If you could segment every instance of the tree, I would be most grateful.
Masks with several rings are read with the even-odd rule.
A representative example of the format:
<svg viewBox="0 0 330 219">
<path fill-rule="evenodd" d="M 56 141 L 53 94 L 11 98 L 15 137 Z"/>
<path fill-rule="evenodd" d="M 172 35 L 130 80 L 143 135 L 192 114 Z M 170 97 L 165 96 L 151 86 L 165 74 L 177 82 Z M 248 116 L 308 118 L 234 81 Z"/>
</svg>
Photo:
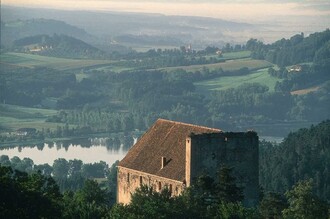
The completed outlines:
<svg viewBox="0 0 330 219">
<path fill-rule="evenodd" d="M 78 174 L 80 174 L 83 163 L 81 160 L 73 159 L 75 160 L 69 160 L 68 166 L 69 164 L 68 174 L 70 177 L 74 176 Z"/>
<path fill-rule="evenodd" d="M 170 191 L 166 186 L 161 192 L 154 191 L 152 187 L 150 187 L 143 185 L 135 191 L 132 195 L 131 202 L 128 209 L 132 215 L 136 218 L 171 218 L 175 217 L 178 218 L 184 216 L 184 211 L 183 206 L 177 204 L 176 197 L 172 197 Z"/>
<path fill-rule="evenodd" d="M 263 198 L 260 204 L 260 214 L 263 218 L 268 219 L 277 219 L 282 218 L 282 212 L 288 205 L 286 199 L 281 195 L 277 193 L 269 192 L 271 193 L 267 193 Z"/>
<path fill-rule="evenodd" d="M 67 182 L 69 168 L 68 161 L 63 158 L 58 158 L 60 159 L 56 159 L 53 164 L 53 176 L 56 181 L 57 182 L 59 186 L 61 191 L 64 191 L 66 188 L 66 180 Z"/>
<path fill-rule="evenodd" d="M 298 219 L 312 219 L 316 218 L 320 219 L 324 219 L 328 218 L 328 207 L 326 203 L 322 201 L 316 196 L 312 192 L 312 185 L 313 183 L 311 179 L 310 180 L 300 181 L 290 190 L 285 193 L 286 198 L 288 199 L 289 207 L 283 210 L 283 214 L 284 218 L 288 218 L 289 219 L 293 218 Z"/>
<path fill-rule="evenodd" d="M 39 173 L 28 174 L 17 170 L 13 170 L 9 167 L 4 167 L 0 166 L 0 218 L 61 218 L 62 209 L 60 204 L 62 197 L 59 191 L 59 189 L 54 180 L 50 177 L 44 176 Z"/>
<path fill-rule="evenodd" d="M 84 184 L 83 188 L 74 193 L 70 191 L 69 192 L 65 192 L 63 200 L 65 207 L 64 213 L 64 217 L 69 219 L 74 218 L 84 218 L 88 219 L 99 218 L 105 218 L 108 208 L 108 194 L 106 190 L 102 190 L 99 186 L 97 182 L 92 180 L 86 180 Z"/>
<path fill-rule="evenodd" d="M 242 201 L 244 197 L 243 193 L 242 188 L 241 188 L 237 186 L 235 181 L 236 179 L 232 174 L 233 169 L 225 166 L 221 168 L 219 172 L 219 182 L 216 186 L 216 190 L 218 198 L 223 202 L 231 202 L 235 203 L 240 202 Z"/>
<path fill-rule="evenodd" d="M 106 196 L 107 192 L 101 189 L 96 181 L 87 179 L 84 184 L 83 188 L 80 190 L 78 190 L 76 194 L 77 198 L 80 202 L 89 203 L 94 203 L 97 205 L 104 205 L 108 203 L 107 200 L 108 200 Z"/>
<path fill-rule="evenodd" d="M 135 218 L 134 214 L 133 216 L 129 210 L 129 206 L 127 205 L 119 204 L 115 204 L 111 209 L 109 213 L 108 217 L 112 219 L 120 219 L 124 218 L 129 219 L 133 219 Z"/>
<path fill-rule="evenodd" d="M 66 179 L 68 177 L 69 165 L 68 161 L 63 158 L 58 158 L 60 159 L 56 159 L 53 164 L 53 175 L 55 179 Z"/>
<path fill-rule="evenodd" d="M 108 185 L 107 186 L 109 190 L 109 197 L 110 205 L 114 204 L 116 201 L 117 183 L 117 166 L 119 162 L 119 160 L 116 160 L 109 169 L 109 171 L 107 175 L 107 181 Z"/>
<path fill-rule="evenodd" d="M 1 155 L 0 158 L 0 164 L 3 166 L 11 166 L 11 163 L 9 157 L 6 155 Z"/>
<path fill-rule="evenodd" d="M 216 215 L 214 217 L 210 217 L 210 218 L 229 219 L 254 219 L 258 218 L 258 216 L 257 212 L 253 209 L 248 208 L 244 207 L 241 203 L 236 203 L 228 202 L 230 203 L 221 202 L 217 207 L 216 211 Z"/>
<path fill-rule="evenodd" d="M 88 164 L 84 164 L 82 167 L 82 174 L 87 178 L 104 178 L 106 175 L 107 169 L 108 171 L 108 166 L 104 161 L 100 161 L 99 163 Z"/>
<path fill-rule="evenodd" d="M 43 175 L 50 176 L 51 176 L 51 175 L 53 171 L 52 165 L 51 167 L 50 165 L 46 163 L 46 164 L 35 165 L 34 167 L 34 171 L 40 171 Z"/>
</svg>

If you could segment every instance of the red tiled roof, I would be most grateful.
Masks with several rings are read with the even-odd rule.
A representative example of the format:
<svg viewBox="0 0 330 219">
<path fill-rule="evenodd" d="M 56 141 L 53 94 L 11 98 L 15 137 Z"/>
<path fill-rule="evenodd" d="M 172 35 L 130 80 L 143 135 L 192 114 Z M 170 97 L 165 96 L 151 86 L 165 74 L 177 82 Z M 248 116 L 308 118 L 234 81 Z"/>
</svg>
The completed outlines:
<svg viewBox="0 0 330 219">
<path fill-rule="evenodd" d="M 119 162 L 119 166 L 143 172 L 167 178 L 179 181 L 183 181 L 185 178 L 185 145 L 186 137 L 192 133 L 196 134 L 209 133 L 218 133 L 222 130 L 172 121 L 162 119 L 158 119 L 154 124 L 138 141 L 128 152 L 126 156 Z M 167 163 L 164 168 L 161 168 L 161 157 L 166 157 Z"/>
</svg>

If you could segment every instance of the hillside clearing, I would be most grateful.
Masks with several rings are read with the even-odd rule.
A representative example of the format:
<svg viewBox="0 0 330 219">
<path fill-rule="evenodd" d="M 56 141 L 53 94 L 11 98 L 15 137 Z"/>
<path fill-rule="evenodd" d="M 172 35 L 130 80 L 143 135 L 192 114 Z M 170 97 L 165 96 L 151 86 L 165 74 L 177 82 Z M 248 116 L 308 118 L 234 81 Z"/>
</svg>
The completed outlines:
<svg viewBox="0 0 330 219">
<path fill-rule="evenodd" d="M 241 76 L 226 76 L 204 81 L 194 83 L 198 90 L 202 91 L 203 92 L 221 90 L 225 90 L 231 88 L 235 88 L 245 83 L 258 83 L 266 86 L 269 87 L 269 91 L 274 91 L 274 88 L 277 81 L 281 81 L 281 80 L 271 76 L 268 74 L 268 70 L 269 69 L 265 68 L 263 69 L 257 70 L 247 75 Z"/>
</svg>

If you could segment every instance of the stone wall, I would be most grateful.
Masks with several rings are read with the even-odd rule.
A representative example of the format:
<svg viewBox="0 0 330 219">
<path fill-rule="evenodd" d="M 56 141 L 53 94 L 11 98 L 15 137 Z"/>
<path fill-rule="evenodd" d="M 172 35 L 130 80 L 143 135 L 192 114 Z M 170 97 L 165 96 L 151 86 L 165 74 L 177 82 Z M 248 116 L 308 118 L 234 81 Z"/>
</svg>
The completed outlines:
<svg viewBox="0 0 330 219">
<path fill-rule="evenodd" d="M 151 187 L 156 191 L 160 191 L 166 187 L 171 190 L 173 196 L 181 194 L 185 186 L 182 182 L 176 181 L 161 177 L 130 169 L 118 166 L 117 185 L 117 203 L 129 204 L 131 198 L 131 194 L 133 194 L 137 188 L 138 188 L 142 185 L 147 185 Z"/>
<path fill-rule="evenodd" d="M 259 195 L 258 147 L 258 135 L 254 132 L 247 132 L 245 133 L 222 133 L 202 134 L 196 135 L 192 134 L 186 138 L 186 178 L 187 186 L 193 184 L 197 177 L 203 174 L 207 174 L 216 179 L 217 171 L 219 171 L 221 166 L 234 167 L 234 174 L 237 184 L 243 188 L 244 196 L 244 204 L 247 206 L 253 206 L 258 203 Z"/>
</svg>

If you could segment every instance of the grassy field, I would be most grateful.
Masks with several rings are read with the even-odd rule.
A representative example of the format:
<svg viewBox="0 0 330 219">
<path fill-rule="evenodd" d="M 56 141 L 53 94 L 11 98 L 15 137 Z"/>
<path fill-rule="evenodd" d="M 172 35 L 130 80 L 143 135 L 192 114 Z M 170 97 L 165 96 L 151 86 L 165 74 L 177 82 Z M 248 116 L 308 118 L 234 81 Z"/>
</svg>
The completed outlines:
<svg viewBox="0 0 330 219">
<path fill-rule="evenodd" d="M 1 127 L 12 131 L 16 130 L 20 128 L 35 128 L 39 130 L 45 128 L 56 129 L 58 123 L 46 123 L 45 120 L 50 116 L 58 114 L 56 110 L 52 110 L 35 108 L 31 108 L 12 105 L 4 104 L 0 104 L 0 121 Z"/>
<path fill-rule="evenodd" d="M 251 51 L 238 51 L 240 52 L 235 52 L 223 53 L 223 58 L 228 59 L 239 59 L 246 58 L 250 57 L 251 53 Z"/>
<path fill-rule="evenodd" d="M 195 72 L 196 71 L 200 71 L 205 67 L 209 69 L 210 70 L 215 70 L 221 68 L 225 71 L 233 71 L 238 70 L 244 67 L 246 67 L 250 69 L 250 70 L 254 70 L 261 69 L 273 66 L 274 65 L 269 62 L 264 60 L 255 60 L 248 58 L 244 58 L 246 59 L 229 60 L 225 62 L 212 64 L 200 65 L 183 66 L 173 67 L 169 67 L 160 69 L 160 70 L 173 71 L 179 69 L 183 69 L 187 71 Z"/>
<path fill-rule="evenodd" d="M 263 69 L 257 70 L 253 72 L 250 74 L 242 76 L 229 76 L 221 77 L 209 80 L 199 82 L 195 83 L 197 89 L 203 92 L 205 92 L 217 90 L 223 90 L 231 88 L 235 88 L 245 83 L 259 83 L 268 86 L 270 91 L 274 91 L 274 89 L 276 82 L 281 80 L 274 77 L 272 77 L 268 74 L 267 70 L 269 69 L 265 68 Z"/>
<path fill-rule="evenodd" d="M 216 54 L 212 55 L 205 56 L 207 59 L 214 58 L 221 60 L 225 60 L 238 59 L 249 58 L 251 54 L 251 51 L 241 51 L 237 52 L 233 52 L 223 53 L 221 58 L 217 55 Z"/>
<path fill-rule="evenodd" d="M 53 68 L 58 70 L 62 70 L 77 69 L 88 67 L 100 65 L 109 65 L 113 63 L 112 61 L 108 60 L 102 60 L 80 59 L 72 59 L 60 58 L 44 56 L 35 55 L 31 54 L 19 53 L 5 53 L 0 55 L 0 63 L 8 64 L 23 67 L 33 68 L 34 67 L 44 67 Z"/>
</svg>

